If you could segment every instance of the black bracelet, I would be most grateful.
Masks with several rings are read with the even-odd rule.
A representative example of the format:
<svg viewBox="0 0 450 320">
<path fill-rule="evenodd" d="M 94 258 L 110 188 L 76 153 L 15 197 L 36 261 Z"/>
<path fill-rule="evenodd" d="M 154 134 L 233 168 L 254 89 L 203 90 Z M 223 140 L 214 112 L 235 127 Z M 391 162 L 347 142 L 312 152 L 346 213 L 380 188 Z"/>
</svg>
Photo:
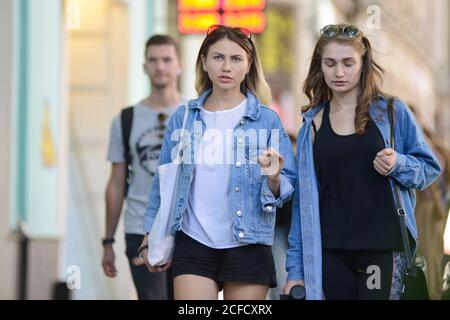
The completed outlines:
<svg viewBox="0 0 450 320">
<path fill-rule="evenodd" d="M 139 256 L 143 250 L 148 249 L 148 245 L 147 244 L 145 245 L 140 246 L 137 253 L 138 255 Z"/>
<path fill-rule="evenodd" d="M 115 240 L 114 238 L 105 238 L 103 239 L 102 240 L 102 245 L 104 246 L 108 244 L 112 244 L 116 241 Z"/>
</svg>

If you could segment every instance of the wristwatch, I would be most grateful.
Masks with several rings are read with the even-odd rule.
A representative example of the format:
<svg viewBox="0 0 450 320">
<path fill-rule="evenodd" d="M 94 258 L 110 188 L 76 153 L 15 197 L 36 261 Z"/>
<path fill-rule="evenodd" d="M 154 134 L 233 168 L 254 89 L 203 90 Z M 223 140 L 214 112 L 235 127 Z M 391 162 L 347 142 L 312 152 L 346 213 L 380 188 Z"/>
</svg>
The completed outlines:
<svg viewBox="0 0 450 320">
<path fill-rule="evenodd" d="M 104 246 L 108 244 L 112 244 L 116 241 L 115 240 L 114 238 L 103 238 L 102 241 L 102 246 Z"/>
</svg>

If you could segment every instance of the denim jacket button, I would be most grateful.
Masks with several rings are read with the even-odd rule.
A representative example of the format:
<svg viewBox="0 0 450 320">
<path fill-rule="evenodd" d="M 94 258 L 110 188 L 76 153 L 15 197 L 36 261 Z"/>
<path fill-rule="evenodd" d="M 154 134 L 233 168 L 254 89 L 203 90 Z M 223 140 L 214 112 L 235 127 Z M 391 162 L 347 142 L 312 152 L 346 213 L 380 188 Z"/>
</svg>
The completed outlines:
<svg viewBox="0 0 450 320">
<path fill-rule="evenodd" d="M 239 209 L 236 213 L 237 216 L 241 217 L 242 215 L 242 211 L 240 210 Z"/>
<path fill-rule="evenodd" d="M 273 207 L 271 205 L 267 205 L 266 207 L 267 211 L 272 211 Z"/>
<path fill-rule="evenodd" d="M 235 166 L 236 164 L 236 167 L 239 167 L 237 168 L 241 167 L 241 162 L 236 162 Z"/>
<path fill-rule="evenodd" d="M 244 233 L 242 232 L 240 232 L 238 236 L 240 237 L 238 238 L 244 238 Z"/>
<path fill-rule="evenodd" d="M 241 190 L 239 186 L 238 185 L 235 189 L 235 191 L 239 193 Z"/>
<path fill-rule="evenodd" d="M 243 142 L 243 139 L 240 138 L 236 141 L 240 144 L 244 143 Z"/>
</svg>

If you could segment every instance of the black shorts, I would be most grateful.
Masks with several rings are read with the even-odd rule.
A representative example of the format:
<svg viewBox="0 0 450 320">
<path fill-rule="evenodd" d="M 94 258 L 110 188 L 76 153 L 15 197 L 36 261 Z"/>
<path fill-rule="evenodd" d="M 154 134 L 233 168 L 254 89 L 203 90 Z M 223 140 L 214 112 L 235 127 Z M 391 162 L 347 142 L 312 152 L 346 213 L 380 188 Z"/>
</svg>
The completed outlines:
<svg viewBox="0 0 450 320">
<path fill-rule="evenodd" d="M 218 285 L 220 290 L 222 290 L 224 282 L 242 282 L 259 284 L 263 284 L 273 288 L 277 286 L 276 277 L 276 272 L 271 247 L 266 245 L 258 244 L 251 244 L 234 248 L 222 249 L 216 249 L 206 246 L 190 237 L 180 230 L 176 235 L 175 246 L 175 250 L 172 262 L 172 270 L 173 278 L 179 275 L 188 274 L 202 276 L 214 280 Z"/>
</svg>

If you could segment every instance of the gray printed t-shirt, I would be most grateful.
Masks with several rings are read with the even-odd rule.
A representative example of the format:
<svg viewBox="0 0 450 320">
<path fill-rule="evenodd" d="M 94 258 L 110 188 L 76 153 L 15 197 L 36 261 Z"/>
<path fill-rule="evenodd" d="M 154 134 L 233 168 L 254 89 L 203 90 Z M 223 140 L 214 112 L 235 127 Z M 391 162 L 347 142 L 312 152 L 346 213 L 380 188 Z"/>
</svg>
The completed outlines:
<svg viewBox="0 0 450 320">
<path fill-rule="evenodd" d="M 161 125 L 159 114 L 163 113 L 167 116 L 163 124 L 167 126 L 170 117 L 175 111 L 178 106 L 182 105 L 187 102 L 183 99 L 178 105 L 167 108 L 155 110 L 139 104 L 134 107 L 133 121 L 130 136 L 130 149 L 132 156 L 132 170 L 130 184 L 128 191 L 124 221 L 125 233 L 134 234 L 144 234 L 143 225 L 144 214 L 148 204 L 149 195 L 154 176 L 156 172 L 164 135 L 164 129 Z M 125 163 L 124 149 L 122 141 L 122 135 L 121 122 L 119 113 L 112 121 L 108 151 L 107 160 L 113 163 Z"/>
</svg>

